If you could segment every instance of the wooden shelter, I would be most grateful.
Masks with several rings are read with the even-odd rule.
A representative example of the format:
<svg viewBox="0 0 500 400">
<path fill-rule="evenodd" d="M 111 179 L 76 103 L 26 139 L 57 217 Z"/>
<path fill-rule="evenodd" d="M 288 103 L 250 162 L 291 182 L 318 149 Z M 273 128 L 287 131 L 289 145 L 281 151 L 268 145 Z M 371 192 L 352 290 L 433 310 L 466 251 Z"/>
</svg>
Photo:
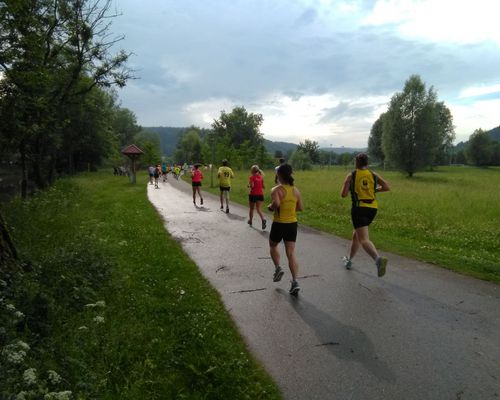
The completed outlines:
<svg viewBox="0 0 500 400">
<path fill-rule="evenodd" d="M 131 181 L 132 183 L 136 183 L 136 167 L 135 163 L 138 158 L 145 153 L 139 147 L 134 144 L 131 144 L 122 149 L 121 153 L 128 157 L 131 161 L 132 166 L 131 171 Z"/>
</svg>

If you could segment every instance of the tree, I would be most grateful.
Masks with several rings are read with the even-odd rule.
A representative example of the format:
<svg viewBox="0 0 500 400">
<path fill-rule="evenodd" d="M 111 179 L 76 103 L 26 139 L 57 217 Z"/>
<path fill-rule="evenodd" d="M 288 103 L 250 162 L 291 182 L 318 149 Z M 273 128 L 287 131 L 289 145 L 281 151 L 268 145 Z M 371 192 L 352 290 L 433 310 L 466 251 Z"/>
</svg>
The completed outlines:
<svg viewBox="0 0 500 400">
<path fill-rule="evenodd" d="M 174 156 L 174 159 L 178 162 L 186 162 L 192 164 L 203 161 L 202 158 L 203 144 L 200 138 L 198 128 L 192 127 L 180 137 Z"/>
<path fill-rule="evenodd" d="M 465 150 L 466 157 L 469 163 L 473 164 L 477 166 L 483 166 L 490 165 L 493 152 L 493 142 L 490 137 L 489 134 L 481 129 L 478 129 L 470 136 L 468 144 Z"/>
<path fill-rule="evenodd" d="M 312 162 L 310 158 L 308 153 L 305 152 L 300 150 L 295 150 L 297 151 L 294 151 L 290 158 L 290 163 L 295 170 L 308 170 L 312 169 Z"/>
<path fill-rule="evenodd" d="M 380 161 L 383 163 L 385 159 L 385 156 L 382 145 L 383 125 L 383 120 L 386 113 L 382 113 L 372 126 L 369 137 L 368 142 L 368 153 L 370 157 Z"/>
<path fill-rule="evenodd" d="M 248 113 L 244 107 L 236 107 L 228 114 L 224 111 L 222 111 L 220 117 L 212 123 L 212 127 L 219 141 L 222 137 L 228 137 L 232 146 L 239 148 L 247 139 L 252 146 L 260 144 L 263 140 L 260 131 L 260 126 L 262 125 L 263 119 L 261 114 Z"/>
<path fill-rule="evenodd" d="M 319 145 L 316 141 L 312 141 L 306 138 L 304 142 L 299 142 L 299 146 L 298 144 L 297 150 L 302 152 L 308 155 L 311 162 L 314 163 L 319 163 L 320 157 L 319 149 Z"/>
<path fill-rule="evenodd" d="M 406 82 L 402 93 L 397 93 L 392 97 L 389 108 L 383 119 L 382 149 L 387 159 L 398 168 L 404 171 L 411 177 L 416 171 L 432 164 L 440 147 L 446 139 L 442 138 L 448 133 L 449 122 L 446 117 L 451 117 L 451 113 L 445 112 L 445 105 L 437 102 L 437 96 L 432 87 L 428 91 L 418 75 L 413 75 Z"/>
<path fill-rule="evenodd" d="M 71 123 L 70 116 L 74 115 L 75 105 L 84 102 L 83 98 L 96 87 L 124 86 L 132 74 L 124 67 L 129 55 L 122 51 L 112 56 L 111 51 L 121 38 L 110 38 L 110 18 L 116 16 L 109 12 L 112 4 L 111 0 L 34 0 L 30 1 L 6 1 L 0 3 L 0 72 L 4 73 L 0 84 L 0 117 L 1 135 L 10 150 L 19 154 L 22 173 L 22 193 L 25 197 L 29 170 L 37 186 L 42 188 L 51 182 L 62 143 L 70 141 L 64 136 L 73 133 L 68 127 Z"/>
<path fill-rule="evenodd" d="M 434 161 L 438 164 L 444 165 L 451 163 L 453 148 L 453 142 L 455 138 L 455 134 L 452 115 L 450 110 L 445 106 L 443 102 L 438 102 L 436 105 L 436 110 L 438 121 L 438 127 L 437 129 L 440 136 L 440 144 Z"/>
</svg>

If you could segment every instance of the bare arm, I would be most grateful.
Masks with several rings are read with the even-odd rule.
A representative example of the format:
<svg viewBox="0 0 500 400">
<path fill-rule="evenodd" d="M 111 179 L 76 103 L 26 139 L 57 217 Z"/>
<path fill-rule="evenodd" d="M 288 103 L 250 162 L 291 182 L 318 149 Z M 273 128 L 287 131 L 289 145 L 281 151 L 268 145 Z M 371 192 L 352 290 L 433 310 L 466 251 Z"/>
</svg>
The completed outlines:
<svg viewBox="0 0 500 400">
<path fill-rule="evenodd" d="M 302 211 L 303 209 L 303 205 L 301 196 L 300 191 L 296 188 L 294 188 L 294 194 L 297 200 L 296 207 L 296 211 Z"/>
<path fill-rule="evenodd" d="M 280 186 L 275 186 L 271 191 L 271 202 L 268 206 L 269 211 L 273 211 L 279 208 L 281 202 L 281 198 L 280 194 L 281 190 L 282 190 Z"/>
<path fill-rule="evenodd" d="M 349 190 L 352 177 L 352 175 L 350 172 L 346 177 L 343 184 L 341 191 L 341 197 L 345 198 L 349 194 Z"/>
<path fill-rule="evenodd" d="M 379 184 L 377 187 L 377 192 L 385 192 L 390 191 L 390 186 L 388 182 L 383 179 L 380 175 L 376 174 L 378 183 Z"/>
</svg>

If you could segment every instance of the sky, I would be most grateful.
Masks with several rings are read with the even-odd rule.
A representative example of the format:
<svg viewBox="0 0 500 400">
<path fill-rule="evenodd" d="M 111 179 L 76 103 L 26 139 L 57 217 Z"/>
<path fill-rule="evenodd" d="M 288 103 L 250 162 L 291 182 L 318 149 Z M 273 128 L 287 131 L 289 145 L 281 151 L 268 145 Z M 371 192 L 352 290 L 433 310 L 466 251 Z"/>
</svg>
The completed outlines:
<svg viewBox="0 0 500 400">
<path fill-rule="evenodd" d="M 371 126 L 387 108 L 392 95 L 403 90 L 405 82 L 411 75 L 418 74 L 429 89 L 431 85 L 452 112 L 457 143 L 466 139 L 477 128 L 488 130 L 500 126 L 500 0 L 490 0 L 183 0 L 114 0 L 113 6 L 120 15 L 112 21 L 111 32 L 125 36 L 118 46 L 132 53 L 128 64 L 137 78 L 128 82 L 118 93 L 122 106 L 132 110 L 141 126 L 196 126 L 209 128 L 214 119 L 219 119 L 222 110 L 229 112 L 236 106 L 244 106 L 249 113 L 261 113 L 265 119 L 260 129 L 266 139 L 298 143 L 306 139 L 315 140 L 323 147 L 366 147 Z"/>
</svg>

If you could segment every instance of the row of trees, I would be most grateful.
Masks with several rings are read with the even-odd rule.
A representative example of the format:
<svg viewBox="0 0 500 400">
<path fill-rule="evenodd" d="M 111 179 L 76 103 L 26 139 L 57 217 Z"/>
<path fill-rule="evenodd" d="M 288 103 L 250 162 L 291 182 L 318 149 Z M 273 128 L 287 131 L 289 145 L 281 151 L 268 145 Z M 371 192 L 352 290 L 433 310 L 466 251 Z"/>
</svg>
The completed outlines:
<svg viewBox="0 0 500 400">
<path fill-rule="evenodd" d="M 467 163 L 478 166 L 500 165 L 500 141 L 493 140 L 489 132 L 487 132 L 481 129 L 477 129 L 470 137 L 468 142 L 463 150 L 458 151 L 456 154 L 456 163 Z"/>
<path fill-rule="evenodd" d="M 180 138 L 174 156 L 174 162 L 186 162 L 190 163 L 199 162 L 210 164 L 216 164 L 225 158 L 231 161 L 232 165 L 237 168 L 247 168 L 256 163 L 263 167 L 268 167 L 274 164 L 273 156 L 266 151 L 260 130 L 263 120 L 262 114 L 249 113 L 243 106 L 236 107 L 229 113 L 222 111 L 220 117 L 214 120 L 210 130 L 202 129 L 192 126 Z"/>
<path fill-rule="evenodd" d="M 37 188 L 44 188 L 54 180 L 58 172 L 72 173 L 81 168 L 97 164 L 104 158 L 118 152 L 120 145 L 127 143 L 138 131 L 134 115 L 117 105 L 116 96 L 108 89 L 112 87 L 123 87 L 133 73 L 125 67 L 129 55 L 122 50 L 112 55 L 112 50 L 122 38 L 113 36 L 110 32 L 110 21 L 115 15 L 110 11 L 112 0 L 9 0 L 0 2 L 0 144 L 5 153 L 17 155 L 22 177 L 21 193 L 24 197 L 29 180 L 33 181 Z"/>
</svg>

